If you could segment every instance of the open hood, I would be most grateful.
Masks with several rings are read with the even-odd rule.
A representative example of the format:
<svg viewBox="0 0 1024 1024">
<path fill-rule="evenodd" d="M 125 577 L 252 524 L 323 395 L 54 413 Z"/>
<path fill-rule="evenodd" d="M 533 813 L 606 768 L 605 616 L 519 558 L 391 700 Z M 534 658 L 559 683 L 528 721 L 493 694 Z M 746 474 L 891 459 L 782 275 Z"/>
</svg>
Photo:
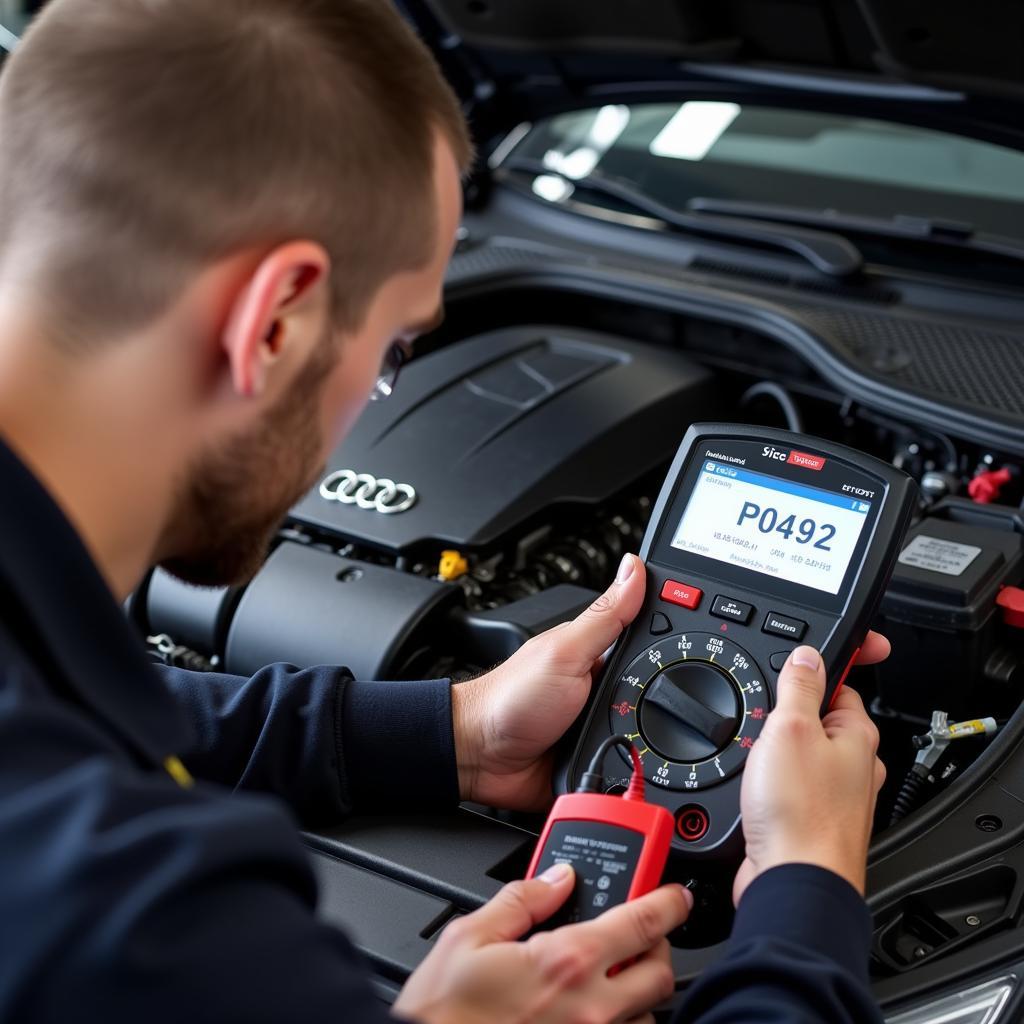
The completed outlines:
<svg viewBox="0 0 1024 1024">
<path fill-rule="evenodd" d="M 901 120 L 1024 149 L 1024 4 L 1013 0 L 863 0 L 419 0 L 397 0 L 432 48 L 470 111 L 478 140 L 484 145 L 516 125 L 561 110 L 608 103 L 677 98 L 681 93 L 751 100 Z"/>
</svg>

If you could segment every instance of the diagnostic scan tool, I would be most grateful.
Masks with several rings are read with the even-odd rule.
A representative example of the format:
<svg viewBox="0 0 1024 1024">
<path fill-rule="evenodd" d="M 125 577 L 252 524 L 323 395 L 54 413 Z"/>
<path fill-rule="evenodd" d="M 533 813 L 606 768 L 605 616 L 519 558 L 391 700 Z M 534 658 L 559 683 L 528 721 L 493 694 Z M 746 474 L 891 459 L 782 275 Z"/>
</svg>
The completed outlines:
<svg viewBox="0 0 1024 1024">
<path fill-rule="evenodd" d="M 809 436 L 745 425 L 695 424 L 688 430 L 662 488 L 640 550 L 648 574 L 644 608 L 612 652 L 559 787 L 562 792 L 575 790 L 595 753 L 611 735 L 623 735 L 637 748 L 649 799 L 674 817 L 673 847 L 701 860 L 728 859 L 740 855 L 739 804 L 741 774 L 748 754 L 773 706 L 777 676 L 793 647 L 807 642 L 821 650 L 827 675 L 824 714 L 856 656 L 890 576 L 916 499 L 916 486 L 907 475 L 868 455 Z M 630 782 L 629 754 L 620 746 L 605 759 L 601 789 L 621 793 Z"/>
</svg>

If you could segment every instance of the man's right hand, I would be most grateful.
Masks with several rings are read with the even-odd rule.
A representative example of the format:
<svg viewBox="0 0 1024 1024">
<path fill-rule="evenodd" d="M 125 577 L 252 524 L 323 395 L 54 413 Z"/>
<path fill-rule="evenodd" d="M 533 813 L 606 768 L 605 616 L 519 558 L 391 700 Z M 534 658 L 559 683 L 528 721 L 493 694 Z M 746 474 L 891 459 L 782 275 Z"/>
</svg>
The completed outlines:
<svg viewBox="0 0 1024 1024">
<path fill-rule="evenodd" d="M 843 687 L 823 720 L 818 717 L 825 690 L 825 674 L 819 653 L 807 646 L 795 649 L 779 675 L 777 703 L 752 749 L 745 768 L 741 794 L 741 810 L 747 854 L 734 883 L 734 900 L 737 904 L 747 885 L 768 868 L 788 863 L 806 863 L 825 867 L 846 879 L 863 895 L 867 853 L 877 795 L 885 779 L 885 768 L 876 755 L 880 736 L 856 691 Z M 888 642 L 871 633 L 858 663 L 881 661 L 888 653 Z"/>
<path fill-rule="evenodd" d="M 553 875 L 509 884 L 484 907 L 447 925 L 434 948 L 405 985 L 392 1010 L 396 1016 L 428 1024 L 542 1024 L 567 1021 L 610 1022 L 654 1021 L 648 1011 L 673 993 L 674 983 L 666 934 L 687 920 L 693 896 L 679 885 L 669 885 L 604 913 L 595 920 L 535 934 L 524 942 L 515 941 L 552 915 L 572 892 L 575 876 L 571 869 L 560 865 Z M 629 960 L 631 964 L 609 977 L 608 970 Z"/>
</svg>

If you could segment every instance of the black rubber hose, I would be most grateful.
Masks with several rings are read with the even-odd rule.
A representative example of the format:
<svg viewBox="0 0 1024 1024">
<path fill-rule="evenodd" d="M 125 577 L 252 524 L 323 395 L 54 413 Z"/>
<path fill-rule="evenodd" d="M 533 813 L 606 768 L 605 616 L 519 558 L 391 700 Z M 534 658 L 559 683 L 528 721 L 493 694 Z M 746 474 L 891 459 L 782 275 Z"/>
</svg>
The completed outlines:
<svg viewBox="0 0 1024 1024">
<path fill-rule="evenodd" d="M 892 826 L 903 819 L 923 802 L 923 792 L 928 776 L 915 763 L 907 773 L 894 805 L 889 824 Z"/>
<path fill-rule="evenodd" d="M 776 400 L 784 415 L 788 429 L 794 432 L 803 432 L 803 421 L 799 410 L 790 392 L 781 385 L 772 381 L 765 381 L 754 385 L 747 390 L 740 399 L 740 405 L 744 406 L 754 399 L 760 396 L 767 396 Z"/>
</svg>

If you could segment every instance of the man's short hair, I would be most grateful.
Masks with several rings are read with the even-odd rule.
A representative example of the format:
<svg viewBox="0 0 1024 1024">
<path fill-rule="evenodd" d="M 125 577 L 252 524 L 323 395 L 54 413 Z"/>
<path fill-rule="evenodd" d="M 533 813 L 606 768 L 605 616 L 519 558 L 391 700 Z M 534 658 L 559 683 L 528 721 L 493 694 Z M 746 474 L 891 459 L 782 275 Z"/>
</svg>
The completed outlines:
<svg viewBox="0 0 1024 1024">
<path fill-rule="evenodd" d="M 0 74 L 0 274 L 40 294 L 64 335 L 85 340 L 122 333 L 150 321 L 170 306 L 202 265 L 246 247 L 310 238 L 324 244 L 333 262 L 332 292 L 335 321 L 346 330 L 358 327 L 376 290 L 393 274 L 425 265 L 433 255 L 437 228 L 433 180 L 435 131 L 442 130 L 463 170 L 471 160 L 471 145 L 459 105 L 430 54 L 388 0 L 50 0 Z"/>
</svg>

